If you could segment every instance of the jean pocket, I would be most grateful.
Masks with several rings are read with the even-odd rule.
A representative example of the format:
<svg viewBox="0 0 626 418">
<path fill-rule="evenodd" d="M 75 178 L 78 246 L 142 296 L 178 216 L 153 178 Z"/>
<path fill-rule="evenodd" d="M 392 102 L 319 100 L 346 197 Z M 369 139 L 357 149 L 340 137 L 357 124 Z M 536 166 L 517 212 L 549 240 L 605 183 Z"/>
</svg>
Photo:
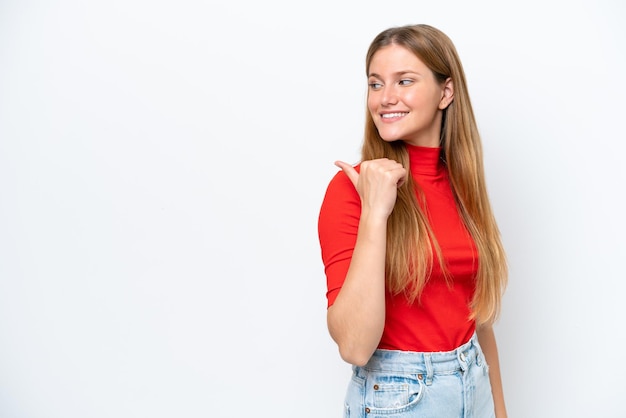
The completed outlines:
<svg viewBox="0 0 626 418">
<path fill-rule="evenodd" d="M 372 407 L 381 410 L 386 410 L 388 413 L 394 410 L 404 410 L 412 407 L 420 401 L 423 395 L 424 389 L 422 380 L 413 375 L 409 376 L 389 376 L 387 375 L 368 379 L 368 390 L 372 390 Z"/>
</svg>

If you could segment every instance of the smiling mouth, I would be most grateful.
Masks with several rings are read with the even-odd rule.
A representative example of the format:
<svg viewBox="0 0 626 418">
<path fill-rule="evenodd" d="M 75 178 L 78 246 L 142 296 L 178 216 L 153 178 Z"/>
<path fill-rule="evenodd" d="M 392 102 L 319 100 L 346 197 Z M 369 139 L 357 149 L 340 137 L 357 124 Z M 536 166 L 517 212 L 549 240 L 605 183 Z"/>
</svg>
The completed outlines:
<svg viewBox="0 0 626 418">
<path fill-rule="evenodd" d="M 408 114 L 408 112 L 394 112 L 396 113 L 392 113 L 382 114 L 381 117 L 383 119 L 389 119 L 402 117 Z"/>
</svg>

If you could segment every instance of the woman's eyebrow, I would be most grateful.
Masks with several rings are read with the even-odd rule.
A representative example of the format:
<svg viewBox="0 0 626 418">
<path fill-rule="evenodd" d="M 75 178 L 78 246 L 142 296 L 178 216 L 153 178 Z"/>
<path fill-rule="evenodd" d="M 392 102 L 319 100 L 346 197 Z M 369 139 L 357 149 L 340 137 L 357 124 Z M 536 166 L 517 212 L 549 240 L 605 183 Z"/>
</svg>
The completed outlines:
<svg viewBox="0 0 626 418">
<path fill-rule="evenodd" d="M 398 71 L 391 74 L 394 76 L 400 76 L 408 74 L 422 75 L 420 73 L 414 70 L 400 70 L 402 71 Z M 371 73 L 367 76 L 370 77 L 381 78 L 381 76 L 379 74 L 375 73 Z"/>
</svg>

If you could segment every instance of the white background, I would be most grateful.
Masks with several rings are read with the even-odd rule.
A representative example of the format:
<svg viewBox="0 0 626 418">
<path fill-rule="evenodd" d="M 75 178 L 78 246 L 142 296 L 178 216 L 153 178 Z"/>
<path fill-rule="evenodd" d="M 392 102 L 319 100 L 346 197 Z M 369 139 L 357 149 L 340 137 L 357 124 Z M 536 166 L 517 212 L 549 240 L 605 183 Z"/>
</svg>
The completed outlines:
<svg viewBox="0 0 626 418">
<path fill-rule="evenodd" d="M 334 159 L 357 162 L 362 135 L 365 93 L 364 56 L 371 38 L 388 26 L 429 22 L 453 38 L 464 64 L 484 144 L 488 186 L 510 260 L 510 283 L 497 329 L 509 417 L 626 417 L 626 356 L 624 153 L 626 46 L 626 7 L 619 0 L 492 2 L 447 1 L 345 2 L 325 0 L 305 3 L 282 1 L 0 1 L 0 418 L 201 417 L 339 417 L 349 374 L 325 328 L 325 282 L 317 238 L 317 215 L 326 185 L 335 172 Z"/>
</svg>

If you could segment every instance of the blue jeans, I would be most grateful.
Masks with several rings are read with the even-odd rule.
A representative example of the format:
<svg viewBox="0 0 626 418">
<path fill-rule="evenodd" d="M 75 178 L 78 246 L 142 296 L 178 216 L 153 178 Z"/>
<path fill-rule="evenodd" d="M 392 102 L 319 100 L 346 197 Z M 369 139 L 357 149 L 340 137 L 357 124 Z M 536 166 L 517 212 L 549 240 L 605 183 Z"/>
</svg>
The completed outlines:
<svg viewBox="0 0 626 418">
<path fill-rule="evenodd" d="M 495 416 L 487 365 L 475 333 L 469 341 L 453 351 L 425 353 L 377 349 L 367 364 L 363 367 L 353 366 L 353 374 L 348 388 L 345 403 L 344 418 L 375 418 L 379 417 L 392 418 L 491 418 Z"/>
</svg>

